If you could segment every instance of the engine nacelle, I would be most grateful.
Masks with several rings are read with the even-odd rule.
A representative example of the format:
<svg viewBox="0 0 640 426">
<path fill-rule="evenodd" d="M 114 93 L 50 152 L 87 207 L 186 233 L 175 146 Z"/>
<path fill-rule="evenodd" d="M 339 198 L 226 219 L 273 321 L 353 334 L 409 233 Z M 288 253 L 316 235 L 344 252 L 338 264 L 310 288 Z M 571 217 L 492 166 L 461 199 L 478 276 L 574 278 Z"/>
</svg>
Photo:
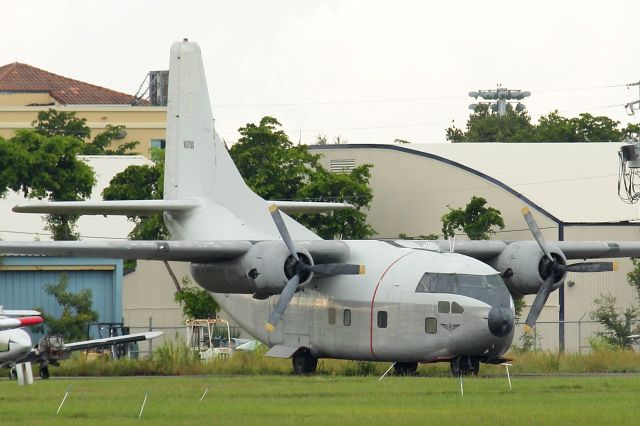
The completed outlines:
<svg viewBox="0 0 640 426">
<path fill-rule="evenodd" d="M 532 294 L 536 294 L 548 276 L 547 259 L 543 251 L 535 241 L 521 241 L 509 244 L 497 258 L 493 259 L 490 263 L 494 268 L 500 272 L 508 288 L 512 295 L 517 296 Z M 552 244 L 547 243 L 547 248 L 556 262 L 566 265 L 566 258 L 560 249 Z M 564 281 L 566 273 L 555 272 L 554 279 L 554 288 L 560 286 Z"/>
<path fill-rule="evenodd" d="M 290 278 L 295 275 L 295 262 L 283 241 L 262 241 L 253 245 L 249 251 L 240 257 L 229 261 L 212 263 L 191 263 L 191 274 L 199 285 L 211 292 L 235 294 L 253 294 L 259 298 L 263 298 L 280 293 Z M 308 250 L 298 247 L 297 253 L 300 261 L 313 267 L 313 260 Z M 301 276 L 300 285 L 306 285 L 314 275 L 310 272 Z"/>
</svg>

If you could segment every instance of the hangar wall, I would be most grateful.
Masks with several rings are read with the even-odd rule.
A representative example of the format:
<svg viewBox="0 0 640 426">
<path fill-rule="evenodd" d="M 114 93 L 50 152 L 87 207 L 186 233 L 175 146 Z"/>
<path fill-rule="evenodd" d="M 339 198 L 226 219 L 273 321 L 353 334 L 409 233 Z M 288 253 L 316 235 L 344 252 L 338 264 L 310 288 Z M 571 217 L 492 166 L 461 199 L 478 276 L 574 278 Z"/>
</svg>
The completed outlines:
<svg viewBox="0 0 640 426">
<path fill-rule="evenodd" d="M 368 221 L 377 232 L 377 238 L 397 238 L 401 232 L 411 236 L 441 234 L 441 216 L 449 211 L 448 206 L 456 208 L 465 206 L 473 195 L 485 197 L 490 205 L 500 211 L 505 223 L 505 229 L 496 233 L 493 238 L 505 240 L 523 239 L 531 241 L 532 237 L 521 214 L 522 207 L 526 205 L 526 200 L 480 172 L 459 167 L 451 162 L 441 161 L 419 152 L 413 154 L 393 149 L 323 145 L 311 147 L 313 152 L 321 154 L 321 164 L 329 170 L 332 163 L 344 164 L 350 162 L 356 165 L 372 164 L 370 184 L 375 194 L 368 215 Z M 572 287 L 565 286 L 565 350 L 570 351 L 583 351 L 589 348 L 588 338 L 600 328 L 597 324 L 589 323 L 594 299 L 605 290 L 617 297 L 623 308 L 635 302 L 635 290 L 626 284 L 626 275 L 632 268 L 631 260 L 621 260 L 619 271 L 611 273 L 587 274 L 569 274 L 566 282 L 576 282 Z M 564 224 L 533 204 L 529 204 L 545 238 L 551 242 L 561 238 L 561 226 L 564 240 L 640 240 L 640 228 L 635 225 L 582 225 Z M 555 350 L 559 348 L 560 335 L 559 316 L 559 291 L 552 293 L 538 321 L 538 344 L 544 349 Z M 527 305 L 521 318 L 526 318 L 528 308 L 534 300 L 534 295 L 525 297 Z M 518 327 L 513 344 L 518 344 L 522 329 Z M 465 235 L 460 235 L 455 238 L 467 239 Z"/>
</svg>

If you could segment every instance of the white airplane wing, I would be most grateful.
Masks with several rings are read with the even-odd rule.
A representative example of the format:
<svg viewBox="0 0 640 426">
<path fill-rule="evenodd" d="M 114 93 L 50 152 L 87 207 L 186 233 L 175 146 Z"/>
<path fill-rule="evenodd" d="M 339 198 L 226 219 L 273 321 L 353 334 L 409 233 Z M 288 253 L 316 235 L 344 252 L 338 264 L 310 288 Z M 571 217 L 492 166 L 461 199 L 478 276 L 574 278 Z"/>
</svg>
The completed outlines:
<svg viewBox="0 0 640 426">
<path fill-rule="evenodd" d="M 23 327 L 39 324 L 43 322 L 43 318 L 39 316 L 29 316 L 25 317 L 17 318 L 12 318 L 0 317 L 0 331 L 3 330 L 13 329 Z"/>
<path fill-rule="evenodd" d="M 126 240 L 118 241 L 0 241 L 0 254 L 28 254 L 58 256 L 85 257 L 96 257 L 130 259 L 177 261 L 194 262 L 215 262 L 229 260 L 242 255 L 250 249 L 255 242 L 238 240 L 202 241 L 185 241 L 161 240 L 155 241 Z M 316 240 L 296 243 L 303 247 L 307 248 L 317 261 L 323 263 L 344 261 L 349 256 L 349 249 L 345 242 L 334 240 Z"/>
<path fill-rule="evenodd" d="M 127 343 L 145 340 L 150 340 L 160 336 L 164 333 L 160 331 L 151 332 L 137 333 L 126 335 L 104 338 L 84 341 L 64 344 L 64 351 L 73 351 L 93 348 L 110 346 L 116 344 Z"/>
</svg>

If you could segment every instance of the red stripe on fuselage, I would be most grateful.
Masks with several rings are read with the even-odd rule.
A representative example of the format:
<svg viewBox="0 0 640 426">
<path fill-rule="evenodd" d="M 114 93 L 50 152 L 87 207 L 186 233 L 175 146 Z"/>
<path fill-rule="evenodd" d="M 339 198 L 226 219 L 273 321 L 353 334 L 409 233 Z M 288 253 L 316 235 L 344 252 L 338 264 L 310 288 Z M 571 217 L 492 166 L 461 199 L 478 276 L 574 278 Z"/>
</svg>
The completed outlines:
<svg viewBox="0 0 640 426">
<path fill-rule="evenodd" d="M 373 349 L 373 315 L 375 298 L 379 287 L 382 280 L 389 270 L 400 260 L 408 255 L 414 253 L 411 251 L 403 255 L 390 264 L 381 276 L 377 284 L 373 294 L 371 303 L 370 308 L 370 352 L 375 359 L 376 356 Z"/>
</svg>

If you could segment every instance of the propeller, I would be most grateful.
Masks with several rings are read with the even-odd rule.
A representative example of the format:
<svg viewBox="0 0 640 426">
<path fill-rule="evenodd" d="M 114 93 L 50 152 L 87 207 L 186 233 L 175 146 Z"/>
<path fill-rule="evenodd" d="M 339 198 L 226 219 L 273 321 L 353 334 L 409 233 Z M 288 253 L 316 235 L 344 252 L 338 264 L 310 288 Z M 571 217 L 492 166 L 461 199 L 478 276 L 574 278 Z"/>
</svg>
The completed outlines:
<svg viewBox="0 0 640 426">
<path fill-rule="evenodd" d="M 353 275 L 364 274 L 365 270 L 365 265 L 337 263 L 316 264 L 310 265 L 301 260 L 297 253 L 295 246 L 277 206 L 274 204 L 268 208 L 278 231 L 289 251 L 293 260 L 291 267 L 293 274 L 284 287 L 265 327 L 269 332 L 273 331 L 287 308 L 301 281 L 304 281 L 312 273 L 324 276 L 347 275 Z"/>
<path fill-rule="evenodd" d="M 537 293 L 526 320 L 525 325 L 525 331 L 530 331 L 535 324 L 549 296 L 557 287 L 554 285 L 555 281 L 559 280 L 568 272 L 605 272 L 617 270 L 618 262 L 584 262 L 567 265 L 552 256 L 544 239 L 542 233 L 528 207 L 523 207 L 522 213 L 534 238 L 544 253 L 545 257 L 541 272 L 544 281 Z"/>
</svg>

